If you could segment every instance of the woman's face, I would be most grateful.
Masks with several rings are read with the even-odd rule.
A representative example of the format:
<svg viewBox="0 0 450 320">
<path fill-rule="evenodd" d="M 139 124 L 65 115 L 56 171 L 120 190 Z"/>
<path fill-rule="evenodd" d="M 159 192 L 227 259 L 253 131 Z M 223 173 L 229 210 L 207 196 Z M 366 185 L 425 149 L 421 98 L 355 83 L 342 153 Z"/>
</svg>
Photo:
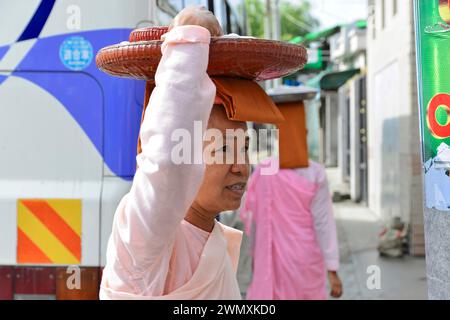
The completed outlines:
<svg viewBox="0 0 450 320">
<path fill-rule="evenodd" d="M 216 133 L 221 133 L 223 139 L 210 139 L 211 141 L 204 142 L 204 156 L 210 156 L 214 159 L 221 159 L 223 163 L 218 163 L 206 164 L 204 178 L 194 203 L 198 206 L 207 211 L 217 213 L 228 210 L 234 210 L 239 208 L 249 175 L 248 140 L 246 122 L 232 121 L 227 118 L 224 108 L 221 106 L 214 106 L 212 110 L 208 126 L 208 129 L 217 129 Z"/>
</svg>

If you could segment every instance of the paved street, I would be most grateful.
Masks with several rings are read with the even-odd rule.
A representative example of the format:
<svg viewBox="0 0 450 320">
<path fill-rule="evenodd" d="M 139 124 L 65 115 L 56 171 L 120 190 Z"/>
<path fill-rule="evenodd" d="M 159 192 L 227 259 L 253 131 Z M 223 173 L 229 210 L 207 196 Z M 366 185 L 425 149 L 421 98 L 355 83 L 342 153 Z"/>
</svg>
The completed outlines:
<svg viewBox="0 0 450 320">
<path fill-rule="evenodd" d="M 341 264 L 340 275 L 344 285 L 344 294 L 342 299 L 426 299 L 427 295 L 425 267 L 425 259 L 407 256 L 400 258 L 389 258 L 379 257 L 377 250 L 377 236 L 382 225 L 373 213 L 365 207 L 349 202 L 334 204 L 337 222 Z M 369 276 L 366 269 L 372 265 L 380 267 L 381 283 L 381 289 L 368 290 L 366 283 Z"/>
<path fill-rule="evenodd" d="M 334 203 L 335 214 L 337 222 L 341 264 L 340 274 L 344 287 L 344 296 L 340 299 L 427 299 L 425 259 L 407 256 L 400 258 L 391 258 L 379 257 L 376 247 L 378 234 L 383 225 L 376 215 L 363 205 L 356 204 L 350 201 Z M 381 289 L 368 290 L 367 281 L 369 275 L 366 269 L 372 265 L 379 266 Z M 335 171 L 328 169 L 331 190 L 342 189 L 343 187 L 334 184 Z"/>
</svg>

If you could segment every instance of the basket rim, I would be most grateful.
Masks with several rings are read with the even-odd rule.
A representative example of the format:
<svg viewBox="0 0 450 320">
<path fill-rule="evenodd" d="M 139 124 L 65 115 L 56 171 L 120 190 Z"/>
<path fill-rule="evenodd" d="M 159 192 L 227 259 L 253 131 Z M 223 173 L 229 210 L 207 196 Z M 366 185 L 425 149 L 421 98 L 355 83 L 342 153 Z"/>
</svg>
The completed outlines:
<svg viewBox="0 0 450 320">
<path fill-rule="evenodd" d="M 260 67 L 253 70 L 250 67 L 248 74 L 242 73 L 244 78 L 248 78 L 251 75 L 254 80 L 261 80 L 272 79 L 285 76 L 302 69 L 307 61 L 307 51 L 304 46 L 273 40 L 254 38 L 212 37 L 210 47 L 210 62 L 215 60 L 217 55 L 221 50 L 225 50 L 230 53 L 230 60 L 235 60 L 239 57 L 244 57 L 250 62 L 250 60 L 263 62 L 271 59 L 275 62 L 271 64 L 267 63 L 267 67 Z M 152 64 L 161 59 L 161 48 L 162 40 L 144 40 L 133 42 L 124 42 L 107 46 L 98 51 L 95 59 L 98 68 L 102 71 L 115 76 L 129 77 L 140 79 L 150 78 L 150 75 L 146 76 L 144 72 L 138 75 L 132 72 L 127 73 L 127 68 L 130 72 L 134 61 L 139 70 L 139 64 L 149 60 Z M 263 74 L 275 66 L 278 61 L 279 75 L 262 79 L 257 79 Z M 255 56 L 252 60 L 247 54 Z M 219 68 L 212 69 L 215 73 Z M 127 54 L 120 54 L 121 51 Z M 235 52 L 234 56 L 231 52 Z"/>
</svg>

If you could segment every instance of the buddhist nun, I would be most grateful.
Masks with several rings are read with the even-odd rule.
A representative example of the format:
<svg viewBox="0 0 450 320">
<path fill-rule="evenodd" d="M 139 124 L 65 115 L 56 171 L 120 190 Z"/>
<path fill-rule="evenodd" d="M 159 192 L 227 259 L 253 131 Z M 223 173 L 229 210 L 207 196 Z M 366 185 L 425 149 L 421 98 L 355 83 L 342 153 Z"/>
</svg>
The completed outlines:
<svg viewBox="0 0 450 320">
<path fill-rule="evenodd" d="M 174 20 L 167 33 L 162 36 L 162 56 L 156 71 L 155 82 L 151 94 L 147 94 L 148 106 L 142 118 L 137 168 L 130 191 L 122 198 L 115 213 L 100 290 L 100 299 L 241 299 L 236 274 L 242 233 L 218 222 L 215 218 L 220 212 L 239 208 L 249 175 L 249 168 L 247 152 L 248 138 L 241 144 L 235 143 L 236 137 L 229 139 L 226 130 L 247 131 L 246 120 L 257 120 L 274 123 L 283 119 L 281 114 L 257 83 L 249 80 L 210 78 L 207 73 L 208 59 L 211 36 L 222 36 L 222 29 L 213 14 L 201 7 L 191 7 L 180 12 Z M 192 151 L 192 163 L 174 161 L 174 150 L 178 150 L 180 140 L 176 138 L 180 132 L 184 137 L 186 132 L 193 140 L 183 152 Z M 195 139 L 199 123 L 202 137 L 207 129 L 214 129 L 223 135 L 223 139 L 205 141 L 198 149 Z M 218 158 L 226 158 L 227 153 L 234 150 L 232 162 L 206 164 L 195 160 L 205 156 L 205 152 Z M 248 113 L 242 105 L 258 105 L 260 109 Z M 239 156 L 243 156 L 244 161 L 238 161 Z"/>
<path fill-rule="evenodd" d="M 331 296 L 338 297 L 342 295 L 342 285 L 337 273 L 339 266 L 339 255 L 335 223 L 325 170 L 323 166 L 308 159 L 307 136 L 304 105 L 302 100 L 277 104 L 286 121 L 279 125 L 279 157 L 273 157 L 260 162 L 250 177 L 245 203 L 240 213 L 246 232 L 253 241 L 251 252 L 253 260 L 253 277 L 247 291 L 246 299 L 281 300 L 316 300 L 327 299 L 328 295 L 326 288 L 327 275 L 331 291 Z M 264 167 L 274 167 L 280 168 L 275 174 L 263 174 Z"/>
</svg>

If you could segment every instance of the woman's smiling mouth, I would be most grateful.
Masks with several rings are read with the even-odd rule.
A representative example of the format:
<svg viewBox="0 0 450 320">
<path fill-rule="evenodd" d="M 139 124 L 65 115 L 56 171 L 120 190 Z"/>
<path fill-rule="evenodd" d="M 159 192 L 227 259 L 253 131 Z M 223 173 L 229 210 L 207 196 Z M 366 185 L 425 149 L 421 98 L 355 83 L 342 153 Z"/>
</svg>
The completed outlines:
<svg viewBox="0 0 450 320">
<path fill-rule="evenodd" d="M 231 184 L 233 185 L 226 186 L 226 189 L 230 190 L 232 192 L 237 195 L 241 196 L 243 195 L 245 191 L 246 183 L 238 182 L 240 183 Z"/>
</svg>

